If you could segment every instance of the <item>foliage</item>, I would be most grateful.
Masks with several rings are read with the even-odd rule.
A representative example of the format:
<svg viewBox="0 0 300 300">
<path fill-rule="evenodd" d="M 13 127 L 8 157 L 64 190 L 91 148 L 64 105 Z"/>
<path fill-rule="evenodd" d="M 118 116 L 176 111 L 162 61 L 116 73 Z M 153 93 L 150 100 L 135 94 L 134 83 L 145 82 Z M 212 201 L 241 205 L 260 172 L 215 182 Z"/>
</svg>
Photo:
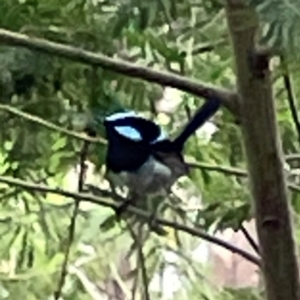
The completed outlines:
<svg viewBox="0 0 300 300">
<path fill-rule="evenodd" d="M 299 27 L 300 5 L 297 0 L 287 1 L 281 1 L 273 0 L 264 2 L 255 0 L 248 0 L 249 3 L 255 7 L 259 14 L 264 25 L 264 33 L 263 40 L 279 50 L 285 50 L 292 53 L 297 55 L 297 49 L 300 45 L 299 33 Z"/>
</svg>

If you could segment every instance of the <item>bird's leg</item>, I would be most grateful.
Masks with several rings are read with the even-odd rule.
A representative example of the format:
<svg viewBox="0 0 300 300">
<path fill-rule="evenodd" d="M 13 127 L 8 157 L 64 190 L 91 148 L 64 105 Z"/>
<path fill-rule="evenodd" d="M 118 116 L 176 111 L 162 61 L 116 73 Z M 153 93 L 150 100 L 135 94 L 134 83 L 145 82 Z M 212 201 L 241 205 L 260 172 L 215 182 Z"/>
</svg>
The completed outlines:
<svg viewBox="0 0 300 300">
<path fill-rule="evenodd" d="M 128 207 L 129 205 L 133 205 L 139 201 L 144 197 L 146 196 L 145 193 L 146 193 L 145 189 L 144 184 L 145 183 L 141 182 L 140 178 L 145 178 L 146 174 L 143 173 L 146 171 L 144 170 L 148 168 L 144 164 L 142 167 L 138 169 L 135 173 L 127 174 L 126 181 L 128 189 L 128 199 L 123 202 L 122 202 L 116 210 L 116 214 L 119 219 L 120 217 Z"/>
<path fill-rule="evenodd" d="M 143 195 L 140 194 L 131 190 L 129 193 L 128 198 L 124 201 L 115 209 L 116 215 L 119 219 L 123 213 L 127 210 L 128 206 L 133 205 L 139 201 L 140 201 L 142 197 L 143 199 Z"/>
<path fill-rule="evenodd" d="M 148 221 L 148 225 L 150 230 L 155 232 L 159 235 L 165 235 L 166 233 L 162 226 L 158 225 L 156 221 L 156 216 L 157 218 L 158 213 L 163 205 L 164 205 L 164 201 L 161 201 L 161 200 L 163 196 L 162 194 L 155 196 L 158 197 L 154 200 L 155 199 L 147 199 L 150 200 L 148 203 L 150 207 L 149 211 L 151 211 L 151 213 L 150 217 Z M 153 201 L 157 200 L 158 199 L 159 204 L 157 205 L 153 205 Z"/>
<path fill-rule="evenodd" d="M 105 180 L 106 179 L 107 180 L 112 193 L 113 193 L 113 196 L 118 196 L 117 192 L 116 191 L 116 184 L 115 184 L 110 172 L 107 168 L 104 175 Z"/>
<path fill-rule="evenodd" d="M 119 199 L 119 195 L 117 191 L 117 186 L 115 183 L 115 181 L 112 177 L 109 171 L 110 170 L 107 170 L 105 176 L 109 184 L 111 191 L 113 195 L 113 198 L 117 200 Z M 114 208 L 116 217 L 118 222 L 120 221 L 121 215 L 126 207 L 129 205 L 125 203 L 129 202 L 127 201 L 129 200 L 125 200 L 125 201 L 121 203 L 118 207 Z"/>
<path fill-rule="evenodd" d="M 126 210 L 129 205 L 133 203 L 132 199 L 126 199 L 125 201 L 120 204 L 116 209 L 115 207 L 115 213 L 118 220 L 119 222 L 120 220 L 121 216 Z"/>
<path fill-rule="evenodd" d="M 118 194 L 116 190 L 116 185 L 110 180 L 108 180 L 110 188 L 112 193 L 115 198 L 119 195 Z"/>
</svg>

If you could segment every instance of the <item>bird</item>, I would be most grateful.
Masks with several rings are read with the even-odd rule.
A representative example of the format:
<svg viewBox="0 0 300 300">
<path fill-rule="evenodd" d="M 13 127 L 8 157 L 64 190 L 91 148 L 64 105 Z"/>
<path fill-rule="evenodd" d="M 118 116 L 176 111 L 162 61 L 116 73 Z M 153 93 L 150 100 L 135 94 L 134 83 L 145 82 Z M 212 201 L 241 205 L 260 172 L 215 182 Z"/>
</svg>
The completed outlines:
<svg viewBox="0 0 300 300">
<path fill-rule="evenodd" d="M 184 160 L 183 152 L 186 141 L 211 117 L 220 109 L 220 101 L 216 98 L 208 98 L 187 123 L 182 130 L 174 139 L 170 139 L 161 127 L 154 122 L 139 115 L 133 111 L 124 111 L 114 113 L 105 117 L 103 124 L 105 128 L 108 144 L 106 158 L 106 164 L 109 180 L 115 188 L 123 186 L 127 187 L 129 191 L 128 203 L 119 206 L 118 215 L 130 204 L 149 195 L 156 195 L 169 192 L 171 187 L 180 177 L 188 174 L 189 170 Z"/>
</svg>

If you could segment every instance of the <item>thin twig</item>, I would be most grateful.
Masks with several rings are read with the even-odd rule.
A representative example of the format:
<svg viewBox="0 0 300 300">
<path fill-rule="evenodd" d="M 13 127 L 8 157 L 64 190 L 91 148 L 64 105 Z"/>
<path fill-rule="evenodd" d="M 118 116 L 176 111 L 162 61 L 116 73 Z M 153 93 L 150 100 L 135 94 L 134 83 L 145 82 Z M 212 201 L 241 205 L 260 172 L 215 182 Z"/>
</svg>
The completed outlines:
<svg viewBox="0 0 300 300">
<path fill-rule="evenodd" d="M 280 57 L 281 61 L 281 65 L 284 71 L 283 75 L 283 79 L 289 105 L 293 120 L 294 124 L 295 125 L 298 137 L 298 141 L 300 144 L 300 123 L 297 110 L 296 103 L 295 95 L 293 89 L 291 79 L 289 73 L 288 65 L 285 60 L 284 56 L 283 55 Z"/>
<path fill-rule="evenodd" d="M 241 224 L 240 227 L 240 229 L 251 246 L 257 254 L 260 254 L 259 247 L 258 245 L 249 233 L 245 227 Z"/>
<path fill-rule="evenodd" d="M 176 229 L 189 234 L 203 239 L 210 242 L 218 245 L 234 253 L 238 254 L 247 260 L 251 262 L 256 265 L 260 265 L 260 259 L 244 250 L 239 248 L 213 236 L 211 236 L 205 232 L 193 227 L 191 227 L 161 218 L 156 217 L 152 214 L 131 206 L 129 206 L 128 211 L 148 221 L 152 220 L 159 225 L 165 226 Z M 85 193 L 77 193 L 71 192 L 57 188 L 57 189 L 48 187 L 48 186 L 36 184 L 28 182 L 18 179 L 4 176 L 0 176 L 0 182 L 5 183 L 9 185 L 19 186 L 26 190 L 43 192 L 56 194 L 75 199 L 85 201 L 99 205 L 112 208 L 114 210 L 120 205 L 114 202 L 105 200 L 99 196 L 96 197 L 92 195 Z"/>
<path fill-rule="evenodd" d="M 145 300 L 151 300 L 149 290 L 149 281 L 148 277 L 147 272 L 145 261 L 145 257 L 143 251 L 142 245 L 139 242 L 138 245 L 138 254 L 140 262 L 141 272 L 143 285 L 144 297 Z"/>
<path fill-rule="evenodd" d="M 285 156 L 285 159 L 287 163 L 290 163 L 296 161 L 300 161 L 300 153 L 293 153 L 295 154 L 290 154 Z"/>
<path fill-rule="evenodd" d="M 51 130 L 53 130 L 67 135 L 71 137 L 76 138 L 80 140 L 97 143 L 106 144 L 106 140 L 102 138 L 92 138 L 84 134 L 81 134 L 74 131 L 68 130 L 52 123 L 45 120 L 37 116 L 23 112 L 11 106 L 7 105 L 0 105 L 0 110 L 6 111 L 10 113 L 23 118 L 31 122 L 33 122 L 43 126 Z"/>
<path fill-rule="evenodd" d="M 245 170 L 236 168 L 228 167 L 224 166 L 212 165 L 205 163 L 195 162 L 197 163 L 192 162 L 194 163 L 187 163 L 188 166 L 192 168 L 208 170 L 209 171 L 214 171 L 222 173 L 233 176 L 245 177 L 249 176 Z M 288 187 L 291 191 L 299 193 L 300 191 L 300 186 L 297 185 L 291 182 L 288 182 Z M 295 155 L 290 156 L 292 155 L 287 156 L 287 161 L 299 160 L 300 159 L 300 155 L 294 154 Z"/>
<path fill-rule="evenodd" d="M 62 266 L 59 280 L 58 287 L 54 294 L 54 299 L 59 300 L 61 296 L 62 290 L 65 280 L 67 273 L 67 267 L 69 260 L 70 253 L 71 247 L 73 243 L 75 235 L 76 220 L 78 215 L 80 202 L 81 199 L 77 198 L 75 201 L 73 212 L 70 220 L 69 231 L 68 239 L 66 247 L 64 260 Z M 84 141 L 80 155 L 80 167 L 78 179 L 78 192 L 80 193 L 83 191 L 84 181 L 86 171 L 85 162 L 87 156 L 88 148 L 90 144 L 88 141 Z"/>
<path fill-rule="evenodd" d="M 246 171 L 242 169 L 224 166 L 217 165 L 213 165 L 201 162 L 187 162 L 187 166 L 191 168 L 207 170 L 208 171 L 214 171 L 226 174 L 227 175 L 243 177 L 247 177 L 247 173 Z"/>
<path fill-rule="evenodd" d="M 131 228 L 130 224 L 127 223 L 127 226 L 134 242 L 137 246 L 138 258 L 140 266 L 142 278 L 143 285 L 144 299 L 145 300 L 151 300 L 150 295 L 148 287 L 149 287 L 149 282 L 145 261 L 145 257 L 143 251 L 143 247 L 142 242 L 140 238 L 143 228 L 143 226 L 139 227 L 139 235 L 136 234 L 133 228 Z"/>
<path fill-rule="evenodd" d="M 220 46 L 224 46 L 228 44 L 228 40 L 223 38 L 213 43 L 202 44 L 193 48 L 192 52 L 191 53 L 193 56 L 208 52 L 209 52 L 215 49 Z"/>
<path fill-rule="evenodd" d="M 107 142 L 105 138 L 100 137 L 96 138 L 90 137 L 90 136 L 66 129 L 47 121 L 37 116 L 27 113 L 21 111 L 11 106 L 7 105 L 0 105 L 0 110 L 3 110 L 32 122 L 49 129 L 55 131 L 59 132 L 71 137 L 84 141 L 88 141 L 92 143 L 97 143 L 105 145 Z M 188 162 L 187 165 L 192 168 L 197 168 L 204 169 L 208 171 L 214 171 L 219 172 L 230 175 L 245 177 L 247 176 L 247 172 L 245 170 L 226 166 L 213 165 L 201 162 Z M 300 160 L 300 153 L 290 154 L 285 156 L 286 161 L 289 162 L 296 161 Z"/>
</svg>

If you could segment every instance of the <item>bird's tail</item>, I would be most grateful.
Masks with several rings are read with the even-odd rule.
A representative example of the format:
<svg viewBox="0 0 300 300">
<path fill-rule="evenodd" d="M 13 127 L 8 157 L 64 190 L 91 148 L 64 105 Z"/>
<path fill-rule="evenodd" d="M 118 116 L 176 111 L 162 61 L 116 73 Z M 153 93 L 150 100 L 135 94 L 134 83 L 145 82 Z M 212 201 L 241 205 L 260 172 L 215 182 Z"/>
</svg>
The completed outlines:
<svg viewBox="0 0 300 300">
<path fill-rule="evenodd" d="M 191 135 L 193 135 L 195 131 L 199 128 L 204 125 L 204 123 L 216 113 L 220 107 L 220 102 L 218 99 L 214 98 L 209 98 L 205 103 L 195 114 L 182 131 L 175 139 L 172 144 L 177 150 L 181 151 L 185 143 Z"/>
</svg>

